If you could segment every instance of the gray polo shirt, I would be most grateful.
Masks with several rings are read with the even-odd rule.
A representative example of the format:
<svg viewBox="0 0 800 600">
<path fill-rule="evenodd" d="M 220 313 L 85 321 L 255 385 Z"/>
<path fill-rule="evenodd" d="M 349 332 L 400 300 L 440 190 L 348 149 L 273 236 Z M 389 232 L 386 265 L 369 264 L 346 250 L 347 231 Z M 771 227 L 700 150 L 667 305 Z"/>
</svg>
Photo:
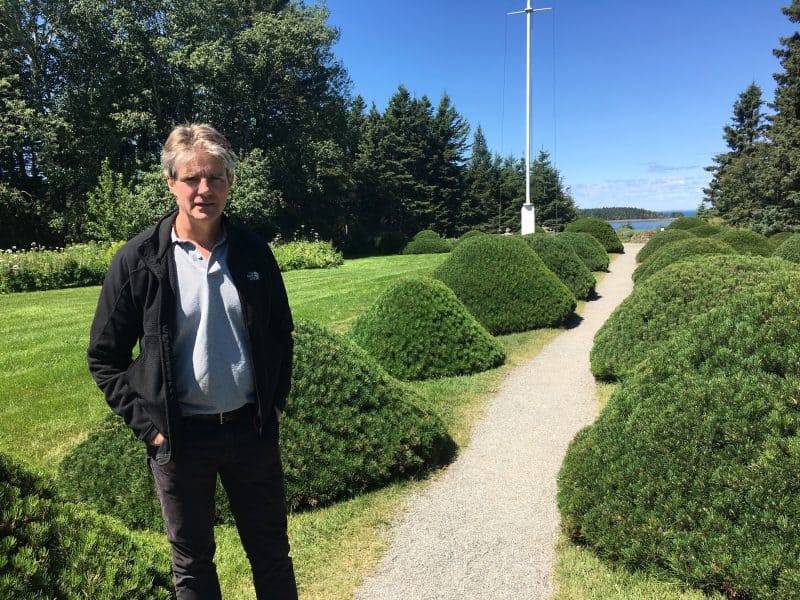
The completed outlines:
<svg viewBox="0 0 800 600">
<path fill-rule="evenodd" d="M 202 414 L 224 412 L 236 409 L 255 399 L 252 365 L 239 295 L 233 283 L 227 263 L 228 244 L 226 232 L 214 246 L 208 260 L 203 257 L 192 242 L 180 239 L 172 228 L 173 252 L 178 284 L 174 359 L 177 396 L 183 414 Z"/>
</svg>

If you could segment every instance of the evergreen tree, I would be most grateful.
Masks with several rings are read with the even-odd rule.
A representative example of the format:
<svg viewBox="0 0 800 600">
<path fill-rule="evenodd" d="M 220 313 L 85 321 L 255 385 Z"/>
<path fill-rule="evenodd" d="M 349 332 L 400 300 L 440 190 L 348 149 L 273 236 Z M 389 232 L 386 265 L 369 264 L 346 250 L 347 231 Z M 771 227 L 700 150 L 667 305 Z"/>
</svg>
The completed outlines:
<svg viewBox="0 0 800 600">
<path fill-rule="evenodd" d="M 733 106 L 732 123 L 724 127 L 723 136 L 729 150 L 713 157 L 714 165 L 705 169 L 714 174 L 705 192 L 704 201 L 710 205 L 715 213 L 723 217 L 733 225 L 748 226 L 754 210 L 765 203 L 763 180 L 765 173 L 763 157 L 765 148 L 763 141 L 767 127 L 765 117 L 761 111 L 763 104 L 760 87 L 753 83 L 741 93 Z"/>
<path fill-rule="evenodd" d="M 482 128 L 478 125 L 473 138 L 472 153 L 466 167 L 465 174 L 464 194 L 460 205 L 457 229 L 459 234 L 471 229 L 478 229 L 486 231 L 496 231 L 499 225 L 497 221 L 499 207 L 498 202 L 498 167 L 499 159 L 490 153 Z"/>
<path fill-rule="evenodd" d="M 564 187 L 562 178 L 559 172 L 552 164 L 548 153 L 541 149 L 539 154 L 531 166 L 531 201 L 534 205 L 536 214 L 536 224 L 558 230 L 562 230 L 565 224 L 577 219 L 577 209 L 572 198 Z"/>
</svg>

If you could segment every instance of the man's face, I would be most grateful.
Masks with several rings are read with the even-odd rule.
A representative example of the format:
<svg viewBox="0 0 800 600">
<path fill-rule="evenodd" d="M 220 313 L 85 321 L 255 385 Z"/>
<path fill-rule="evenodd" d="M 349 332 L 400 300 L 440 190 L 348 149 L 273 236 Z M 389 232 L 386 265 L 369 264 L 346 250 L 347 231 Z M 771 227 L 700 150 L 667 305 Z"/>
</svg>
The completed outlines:
<svg viewBox="0 0 800 600">
<path fill-rule="evenodd" d="M 219 220 L 226 205 L 228 193 L 231 185 L 227 175 L 224 162 L 220 159 L 203 151 L 199 151 L 187 156 L 185 160 L 177 164 L 175 178 L 167 178 L 169 189 L 176 199 L 180 214 L 191 222 L 197 224 L 211 224 Z"/>
</svg>

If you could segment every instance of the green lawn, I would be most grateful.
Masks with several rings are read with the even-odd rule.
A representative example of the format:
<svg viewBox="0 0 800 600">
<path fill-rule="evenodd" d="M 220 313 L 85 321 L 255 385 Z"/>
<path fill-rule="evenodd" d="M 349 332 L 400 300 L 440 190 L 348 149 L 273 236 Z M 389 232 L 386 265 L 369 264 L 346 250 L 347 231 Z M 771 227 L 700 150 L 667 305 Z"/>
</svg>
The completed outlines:
<svg viewBox="0 0 800 600">
<path fill-rule="evenodd" d="M 86 371 L 85 356 L 89 327 L 100 288 L 87 288 L 0 296 L 0 372 L 4 373 L 0 393 L 0 451 L 9 453 L 35 470 L 54 475 L 59 461 L 109 409 Z M 347 599 L 366 573 L 376 564 L 386 547 L 389 524 L 404 507 L 409 492 L 427 484 L 413 481 L 390 486 L 326 508 L 289 516 L 290 539 L 302 598 Z M 341 333 L 393 281 L 405 275 L 430 273 L 447 255 L 412 255 L 352 260 L 330 271 L 295 271 L 284 275 L 295 318 L 316 320 Z M 472 426 L 510 369 L 535 355 L 560 330 L 541 330 L 500 337 L 509 359 L 502 368 L 467 377 L 457 377 L 412 384 L 432 410 L 438 413 L 459 445 L 466 443 Z M 617 571 L 599 561 L 589 552 L 562 542 L 557 570 L 558 600 L 600 598 L 652 598 L 679 600 L 701 597 L 683 594 L 675 585 Z M 228 527 L 217 528 L 219 572 L 227 597 L 254 599 L 247 562 L 234 529 Z M 168 548 L 162 533 L 142 532 L 136 534 L 149 544 Z M 648 595 L 636 595 L 646 589 Z"/>
</svg>

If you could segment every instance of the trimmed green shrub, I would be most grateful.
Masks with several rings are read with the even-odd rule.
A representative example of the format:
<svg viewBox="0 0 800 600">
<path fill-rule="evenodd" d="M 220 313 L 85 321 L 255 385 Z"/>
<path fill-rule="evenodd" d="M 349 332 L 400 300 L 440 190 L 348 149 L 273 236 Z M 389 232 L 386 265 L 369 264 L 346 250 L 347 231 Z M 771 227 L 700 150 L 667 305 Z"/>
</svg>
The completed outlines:
<svg viewBox="0 0 800 600">
<path fill-rule="evenodd" d="M 567 320 L 575 308 L 576 301 L 571 293 L 522 239 L 510 236 L 486 236 L 473 236 L 459 244 L 450 255 L 434 272 L 434 277 L 441 280 L 450 287 L 482 325 L 495 335 L 521 331 L 560 324 Z"/>
<path fill-rule="evenodd" d="M 736 254 L 735 250 L 727 244 L 717 239 L 711 238 L 691 238 L 670 243 L 658 250 L 651 255 L 637 267 L 633 274 L 633 280 L 638 283 L 660 270 L 669 265 L 688 258 L 708 254 Z"/>
<path fill-rule="evenodd" d="M 448 241 L 435 232 L 430 230 L 423 230 L 416 234 L 413 239 L 409 242 L 402 251 L 402 254 L 424 254 L 443 253 L 450 252 L 451 247 Z"/>
<path fill-rule="evenodd" d="M 147 466 L 146 446 L 133 435 L 120 418 L 110 413 L 90 433 L 86 440 L 77 445 L 59 464 L 58 485 L 62 494 L 71 501 L 87 503 L 100 513 L 115 517 L 133 529 L 149 528 L 156 530 L 163 530 L 163 522 L 159 503 L 151 476 Z"/>
<path fill-rule="evenodd" d="M 776 248 L 782 244 L 785 240 L 798 233 L 794 231 L 782 231 L 774 234 L 768 237 L 769 240 L 773 248 Z"/>
<path fill-rule="evenodd" d="M 506 357 L 503 348 L 475 319 L 446 284 L 431 278 L 418 276 L 401 279 L 382 293 L 371 307 L 358 317 L 350 332 L 351 337 L 372 356 L 391 374 L 402 379 L 413 380 L 460 375 L 483 371 L 501 365 Z"/>
<path fill-rule="evenodd" d="M 800 234 L 794 234 L 785 239 L 774 251 L 773 256 L 777 257 L 796 263 L 800 263 Z"/>
<path fill-rule="evenodd" d="M 424 409 L 422 399 L 385 372 L 373 358 L 347 338 L 333 334 L 311 322 L 299 322 L 295 332 L 295 367 L 292 379 L 292 389 L 282 426 L 281 438 L 289 506 L 293 509 L 318 506 L 387 484 L 394 480 L 420 476 L 451 459 L 455 450 L 455 445 L 439 418 Z"/>
<path fill-rule="evenodd" d="M 584 263 L 590 271 L 607 271 L 609 264 L 609 256 L 602 244 L 595 238 L 591 235 L 587 233 L 563 232 L 555 235 L 556 239 L 562 242 L 566 242 L 575 252 Z"/>
<path fill-rule="evenodd" d="M 611 225 L 605 220 L 595 217 L 587 217 L 568 223 L 565 228 L 566 232 L 579 232 L 588 233 L 600 241 L 606 251 L 613 253 L 623 253 L 624 249 L 622 243 Z"/>
<path fill-rule="evenodd" d="M 686 230 L 692 229 L 699 226 L 707 224 L 707 221 L 699 217 L 689 217 L 683 216 L 677 218 L 671 222 L 668 228 L 673 230 L 677 229 Z"/>
<path fill-rule="evenodd" d="M 564 528 L 571 537 L 594 548 L 602 556 L 638 569 L 663 569 L 704 590 L 719 590 L 732 598 L 785 599 L 795 597 L 800 586 L 800 555 L 797 551 L 797 523 L 800 518 L 800 411 L 798 405 L 800 350 L 800 279 L 796 272 L 782 271 L 766 275 L 764 283 L 734 296 L 675 335 L 618 388 L 594 425 L 580 432 L 571 445 L 560 473 L 558 499 Z"/>
<path fill-rule="evenodd" d="M 76 505 L 62 502 L 42 480 L 26 471 L 6 456 L 0 453 L 0 598 L 87 598 L 164 599 L 172 597 L 172 581 L 168 556 L 135 541 L 127 530 L 118 523 Z"/>
<path fill-rule="evenodd" d="M 377 363 L 352 341 L 330 333 L 315 324 L 300 321 L 295 329 L 295 364 L 292 376 L 292 390 L 281 427 L 281 438 L 288 504 L 291 509 L 310 508 L 381 486 L 396 479 L 418 476 L 451 459 L 455 446 L 440 420 L 420 407 L 421 399 L 385 372 Z M 65 458 L 59 472 L 60 486 L 70 498 L 77 498 L 118 517 L 131 527 L 162 528 L 160 510 L 145 459 L 145 446 L 132 435 L 117 417 L 102 424 Z M 224 494 L 217 486 L 218 522 L 233 522 Z"/>
<path fill-rule="evenodd" d="M 551 271 L 557 275 L 577 299 L 586 299 L 595 289 L 596 281 L 591 272 L 568 243 L 556 236 L 547 234 L 523 235 L 524 240 L 528 243 Z"/>
<path fill-rule="evenodd" d="M 270 245 L 272 250 L 281 271 L 287 271 L 305 269 L 330 268 L 343 265 L 343 254 L 324 241 L 293 241 L 283 244 Z"/>
<path fill-rule="evenodd" d="M 688 231 L 697 237 L 702 238 L 707 237 L 711 237 L 719 234 L 723 231 L 722 227 L 705 223 L 705 224 L 686 230 L 677 229 L 669 231 Z"/>
<path fill-rule="evenodd" d="M 792 268 L 786 262 L 762 257 L 735 255 L 706 255 L 687 259 L 666 267 L 636 286 L 634 290 L 616 309 L 596 334 L 590 357 L 592 372 L 597 379 L 612 380 L 628 376 L 637 364 L 673 334 L 698 316 L 717 306 L 733 293 L 755 286 L 768 273 Z"/>
<path fill-rule="evenodd" d="M 479 230 L 473 230 L 468 231 L 461 235 L 455 243 L 453 247 L 454 247 L 464 240 L 477 235 L 489 235 L 484 232 Z"/>
<path fill-rule="evenodd" d="M 691 231 L 679 229 L 666 229 L 655 234 L 638 252 L 636 258 L 637 262 L 643 262 L 663 246 L 672 242 L 696 237 Z"/>
<path fill-rule="evenodd" d="M 773 248 L 766 237 L 759 233 L 750 230 L 738 229 L 728 229 L 717 235 L 715 239 L 718 239 L 729 245 L 741 254 L 757 255 L 762 256 L 769 256 L 773 253 Z"/>
</svg>

